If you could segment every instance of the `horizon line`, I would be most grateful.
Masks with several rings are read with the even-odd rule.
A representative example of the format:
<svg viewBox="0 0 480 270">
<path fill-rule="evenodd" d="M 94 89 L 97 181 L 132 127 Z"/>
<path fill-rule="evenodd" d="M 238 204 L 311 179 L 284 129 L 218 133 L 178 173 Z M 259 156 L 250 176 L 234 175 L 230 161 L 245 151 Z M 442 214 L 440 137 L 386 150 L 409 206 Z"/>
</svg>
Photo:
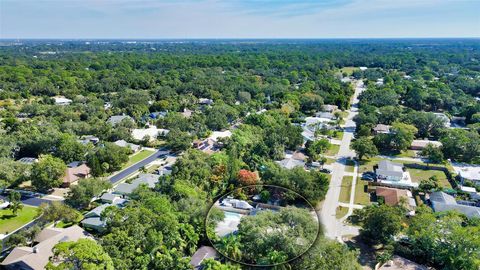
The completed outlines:
<svg viewBox="0 0 480 270">
<path fill-rule="evenodd" d="M 3 40 L 317 40 L 348 39 L 352 40 L 379 39 L 443 39 L 480 39 L 480 36 L 452 36 L 448 37 L 444 36 L 433 36 L 415 37 L 411 37 L 405 36 L 407 37 L 176 37 L 148 38 L 142 37 L 134 38 L 136 37 L 120 38 L 92 38 L 88 37 L 74 38 L 64 38 L 60 37 L 50 38 L 27 38 L 24 37 L 20 38 L 4 38 L 0 37 L 0 41 Z"/>
</svg>

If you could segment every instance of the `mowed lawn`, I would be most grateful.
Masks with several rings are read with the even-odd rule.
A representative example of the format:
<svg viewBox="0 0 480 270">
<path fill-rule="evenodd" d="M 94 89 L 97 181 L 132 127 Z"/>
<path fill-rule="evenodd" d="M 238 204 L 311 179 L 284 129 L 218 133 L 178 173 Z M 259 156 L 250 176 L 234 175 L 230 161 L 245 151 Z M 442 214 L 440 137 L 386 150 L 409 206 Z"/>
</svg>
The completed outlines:
<svg viewBox="0 0 480 270">
<path fill-rule="evenodd" d="M 332 144 L 330 144 L 330 146 L 328 150 L 326 151 L 325 155 L 329 156 L 333 156 L 337 155 L 338 152 L 340 148 L 340 145 Z"/>
<path fill-rule="evenodd" d="M 124 165 L 122 169 L 124 169 L 146 158 L 154 153 L 154 151 L 148 150 L 141 150 L 141 151 L 135 154 L 134 154 L 129 157 L 129 161 Z"/>
<path fill-rule="evenodd" d="M 357 179 L 355 190 L 354 203 L 357 204 L 364 205 L 368 205 L 371 203 L 370 200 L 370 196 L 368 192 L 367 193 L 368 187 L 368 181 L 362 180 L 359 176 Z"/>
<path fill-rule="evenodd" d="M 357 67 L 344 67 L 339 70 L 343 73 L 345 73 L 349 76 L 351 76 L 352 75 L 354 71 L 359 70 L 359 68 Z"/>
<path fill-rule="evenodd" d="M 407 168 L 407 170 L 410 174 L 413 183 L 414 182 L 419 183 L 421 180 L 428 179 L 433 176 L 436 176 L 438 180 L 439 185 L 442 187 L 448 188 L 452 188 L 452 187 L 447 178 L 447 177 L 443 171 L 435 170 L 426 170 L 410 168 Z"/>
<path fill-rule="evenodd" d="M 350 201 L 350 197 L 352 185 L 353 177 L 351 176 L 344 176 L 342 180 L 340 195 L 339 200 L 340 202 L 349 203 Z"/>
<path fill-rule="evenodd" d="M 4 209 L 0 210 L 0 234 L 7 234 L 24 225 L 31 221 L 36 217 L 37 213 L 37 208 L 24 205 L 22 209 L 17 212 L 17 216 L 14 216 L 10 209 Z"/>
</svg>

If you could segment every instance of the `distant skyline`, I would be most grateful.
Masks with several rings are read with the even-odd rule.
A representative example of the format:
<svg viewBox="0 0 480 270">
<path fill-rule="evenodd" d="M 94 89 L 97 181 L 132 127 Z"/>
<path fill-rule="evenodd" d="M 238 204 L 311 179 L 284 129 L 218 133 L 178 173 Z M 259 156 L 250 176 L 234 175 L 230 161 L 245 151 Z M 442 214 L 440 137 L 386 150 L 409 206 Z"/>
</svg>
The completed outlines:
<svg viewBox="0 0 480 270">
<path fill-rule="evenodd" d="M 122 39 L 217 38 L 385 38 L 456 37 L 480 37 L 480 0 L 280 0 L 98 0 L 0 0 L 0 38 L 21 38 L 100 39 L 118 38 Z"/>
</svg>

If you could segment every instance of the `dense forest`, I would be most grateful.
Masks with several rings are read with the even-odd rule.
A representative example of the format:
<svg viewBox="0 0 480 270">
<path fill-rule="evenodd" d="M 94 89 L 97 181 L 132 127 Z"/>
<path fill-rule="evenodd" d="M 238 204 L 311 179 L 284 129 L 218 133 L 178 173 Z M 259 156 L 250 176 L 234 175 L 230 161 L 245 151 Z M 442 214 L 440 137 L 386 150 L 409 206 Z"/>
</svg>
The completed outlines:
<svg viewBox="0 0 480 270">
<path fill-rule="evenodd" d="M 279 40 L 169 41 L 28 41 L 21 43 L 2 41 L 0 55 L 0 188 L 14 188 L 30 180 L 35 191 L 46 192 L 60 185 L 58 180 L 68 163 L 84 159 L 92 169 L 93 180 L 71 190 L 65 203 L 79 210 L 92 208 L 89 200 L 108 186 L 101 178 L 122 168 L 131 152 L 112 143 L 120 139 L 152 147 L 165 147 L 182 154 L 173 167 L 172 175 L 164 176 L 153 190 L 143 187 L 138 188 L 125 208 L 112 208 L 103 215 L 108 225 L 106 231 L 96 237 L 115 269 L 190 269 L 189 258 L 199 246 L 208 244 L 204 219 L 212 202 L 219 196 L 239 186 L 262 183 L 277 185 L 295 190 L 315 206 L 324 199 L 329 183 L 327 174 L 296 168 L 290 170 L 280 167 L 275 161 L 283 158 L 285 151 L 296 149 L 304 143 L 300 123 L 326 104 L 336 105 L 341 110 L 349 109 L 353 88 L 351 84 L 340 80 L 348 75 L 365 80 L 369 88 L 360 96 L 360 112 L 356 118 L 359 146 L 372 146 L 381 151 L 402 151 L 413 138 L 428 138 L 442 141 L 441 158 L 480 164 L 480 43 L 476 40 Z M 312 249 L 288 265 L 292 269 L 359 269 L 356 252 L 341 244 L 320 237 Z M 223 142 L 225 147 L 219 152 L 209 155 L 191 147 L 194 140 L 207 138 L 213 132 L 233 127 L 232 136 Z M 170 130 L 166 137 L 158 140 L 135 140 L 130 133 L 133 128 L 142 128 L 148 124 Z M 450 117 L 465 117 L 465 128 L 449 130 L 433 116 L 433 112 L 441 112 Z M 241 269 L 237 264 L 206 260 L 204 269 Z M 396 133 L 372 137 L 371 129 L 378 124 L 392 125 Z M 260 173 L 257 180 L 244 182 L 238 175 L 241 170 Z M 113 115 L 127 115 L 131 118 L 113 126 L 106 121 Z M 82 144 L 78 140 L 87 135 L 99 137 L 101 144 Z M 73 100 L 68 106 L 58 106 L 53 98 L 60 96 Z M 31 165 L 16 161 L 25 157 L 39 158 L 39 162 Z M 360 66 L 369 68 L 348 74 L 340 68 Z M 156 112 L 167 112 L 164 117 L 153 119 L 147 116 Z M 413 235 L 424 224 L 418 222 L 409 232 Z M 185 111 L 192 111 L 191 117 L 184 117 Z M 203 105 L 204 100 L 211 100 L 210 106 Z M 374 85 L 382 77 L 383 85 Z"/>
</svg>

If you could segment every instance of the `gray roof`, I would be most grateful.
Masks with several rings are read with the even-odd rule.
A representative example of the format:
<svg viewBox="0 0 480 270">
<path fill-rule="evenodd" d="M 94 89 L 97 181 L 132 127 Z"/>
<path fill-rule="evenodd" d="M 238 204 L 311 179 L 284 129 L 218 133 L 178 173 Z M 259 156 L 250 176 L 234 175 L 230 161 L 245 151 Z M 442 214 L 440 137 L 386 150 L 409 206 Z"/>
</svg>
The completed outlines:
<svg viewBox="0 0 480 270">
<path fill-rule="evenodd" d="M 429 198 L 431 202 L 436 202 L 448 204 L 457 204 L 457 203 L 454 197 L 444 192 L 438 191 L 436 192 L 434 192 L 429 195 Z"/>
<path fill-rule="evenodd" d="M 122 183 L 118 185 L 115 189 L 114 193 L 121 194 L 131 194 L 138 186 L 142 184 L 146 184 L 149 188 L 154 188 L 156 183 L 158 182 L 159 176 L 160 175 L 152 174 L 140 174 L 137 179 L 133 180 L 131 184 L 126 183 Z"/>
<path fill-rule="evenodd" d="M 119 196 L 116 195 L 111 193 L 104 193 L 101 197 L 102 200 L 105 200 L 112 201 Z"/>
<path fill-rule="evenodd" d="M 119 123 L 125 119 L 133 119 L 130 116 L 126 115 L 113 115 L 115 116 L 111 116 L 107 121 L 109 123 L 113 125 L 115 125 Z"/>
<path fill-rule="evenodd" d="M 394 163 L 387 160 L 381 160 L 378 165 L 378 169 L 376 169 L 376 174 L 379 175 L 383 175 L 397 177 L 403 177 L 403 165 L 402 165 L 398 163 Z"/>
<path fill-rule="evenodd" d="M 121 194 L 129 194 L 133 192 L 133 190 L 138 186 L 135 186 L 131 184 L 125 183 L 121 183 L 115 188 L 114 193 Z"/>
<path fill-rule="evenodd" d="M 287 169 L 292 169 L 295 167 L 303 167 L 305 166 L 305 162 L 304 161 L 292 158 L 287 158 L 280 161 L 276 161 L 279 165 Z"/>
<path fill-rule="evenodd" d="M 99 217 L 91 217 L 89 218 L 85 218 L 85 219 L 81 221 L 82 225 L 86 226 L 97 227 L 104 227 L 106 226 L 106 222 Z"/>
<path fill-rule="evenodd" d="M 465 214 L 468 218 L 475 217 L 480 217 L 480 208 L 478 207 L 466 205 L 458 204 L 453 196 L 450 195 L 443 192 L 434 192 L 430 194 L 430 200 L 432 204 L 432 208 L 433 208 L 435 212 L 440 212 L 453 210 Z"/>
<path fill-rule="evenodd" d="M 85 217 L 100 217 L 102 212 L 108 207 L 113 205 L 110 204 L 103 204 L 95 208 L 89 212 L 85 214 Z"/>
<path fill-rule="evenodd" d="M 211 258 L 215 258 L 218 257 L 218 253 L 213 247 L 207 246 L 201 246 L 192 256 L 190 262 L 191 265 L 196 268 L 199 267 L 203 260 Z"/>
</svg>

